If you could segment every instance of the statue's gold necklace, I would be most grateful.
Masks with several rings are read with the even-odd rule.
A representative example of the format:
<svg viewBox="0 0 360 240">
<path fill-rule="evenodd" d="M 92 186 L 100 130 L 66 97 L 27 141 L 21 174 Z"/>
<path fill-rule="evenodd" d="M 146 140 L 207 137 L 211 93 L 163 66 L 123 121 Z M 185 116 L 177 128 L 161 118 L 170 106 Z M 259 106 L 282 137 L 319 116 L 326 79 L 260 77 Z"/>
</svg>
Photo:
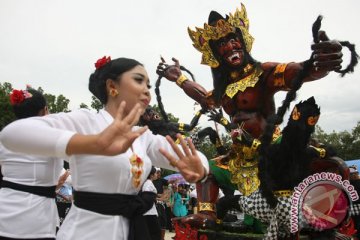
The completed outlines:
<svg viewBox="0 0 360 240">
<path fill-rule="evenodd" d="M 233 98 L 239 91 L 244 92 L 246 88 L 250 87 L 254 87 L 258 81 L 259 80 L 259 76 L 263 73 L 263 71 L 260 66 L 256 66 L 253 72 L 249 75 L 243 78 L 241 78 L 230 84 L 226 87 L 225 93 L 228 97 Z M 231 77 L 236 77 L 235 71 L 234 73 L 231 73 Z"/>
</svg>

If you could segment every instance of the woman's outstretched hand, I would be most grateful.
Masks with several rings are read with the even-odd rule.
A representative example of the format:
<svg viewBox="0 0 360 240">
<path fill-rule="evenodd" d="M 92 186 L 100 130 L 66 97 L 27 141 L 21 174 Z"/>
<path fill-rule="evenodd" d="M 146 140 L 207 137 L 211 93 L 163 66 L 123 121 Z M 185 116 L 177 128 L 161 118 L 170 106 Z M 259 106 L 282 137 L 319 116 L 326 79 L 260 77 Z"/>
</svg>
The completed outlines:
<svg viewBox="0 0 360 240">
<path fill-rule="evenodd" d="M 128 115 L 124 115 L 124 111 L 126 103 L 122 102 L 120 105 L 117 113 L 112 124 L 107 127 L 104 131 L 99 134 L 97 141 L 100 147 L 101 155 L 116 155 L 125 152 L 132 144 L 135 140 L 137 138 L 147 130 L 147 127 L 142 127 L 135 131 L 132 131 L 132 127 L 138 122 L 141 115 L 142 111 L 140 104 L 135 105 Z"/>
<path fill-rule="evenodd" d="M 164 149 L 160 149 L 160 151 L 169 161 L 172 166 L 176 167 L 183 176 L 185 180 L 191 183 L 197 182 L 205 177 L 206 173 L 207 174 L 200 158 L 197 153 L 197 152 L 190 138 L 186 141 L 181 135 L 182 134 L 177 134 L 177 136 L 180 140 L 180 144 L 183 150 L 182 152 L 178 145 L 174 142 L 170 136 L 166 136 L 167 141 L 170 143 L 177 156 L 172 155 Z"/>
<path fill-rule="evenodd" d="M 90 135 L 81 135 L 77 134 L 72 137 L 69 142 L 66 151 L 68 155 L 75 154 L 91 154 L 111 156 L 120 154 L 126 152 L 130 147 L 137 137 L 144 133 L 147 129 L 147 127 L 142 127 L 136 130 L 137 131 L 132 131 L 132 127 L 139 121 L 139 118 L 142 113 L 142 109 L 140 104 L 135 105 L 127 115 L 125 115 L 124 111 L 126 104 L 125 102 L 122 102 L 119 107 L 115 117 L 112 123 L 100 133 L 96 135 L 88 136 Z"/>
</svg>

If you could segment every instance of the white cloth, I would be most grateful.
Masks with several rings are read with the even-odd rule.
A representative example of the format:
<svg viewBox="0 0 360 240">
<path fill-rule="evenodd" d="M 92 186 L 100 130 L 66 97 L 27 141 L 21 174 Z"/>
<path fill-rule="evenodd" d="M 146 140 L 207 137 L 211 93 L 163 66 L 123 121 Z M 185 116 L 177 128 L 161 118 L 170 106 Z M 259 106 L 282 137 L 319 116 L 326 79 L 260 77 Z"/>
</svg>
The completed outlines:
<svg viewBox="0 0 360 240">
<path fill-rule="evenodd" d="M 112 123 L 113 119 L 109 113 L 103 110 L 98 113 L 91 112 L 87 110 L 79 110 L 75 112 L 54 114 L 39 118 L 32 118 L 16 121 L 5 128 L 0 135 L 0 140 L 5 146 L 14 150 L 29 153 L 36 153 L 51 156 L 65 157 L 66 146 L 69 140 L 75 133 L 84 134 L 97 134 L 103 130 Z M 132 185 L 131 165 L 129 159 L 133 152 L 129 148 L 125 153 L 115 156 L 75 155 L 69 157 L 73 188 L 78 191 L 83 191 L 105 193 L 117 193 L 135 195 L 140 190 Z M 129 225 L 128 219 L 121 216 L 114 216 L 104 215 L 78 208 L 73 205 L 58 233 L 57 239 L 62 240 L 100 239 L 115 240 L 127 240 Z M 166 158 L 158 151 L 160 147 L 175 155 L 170 145 L 163 136 L 152 135 L 151 131 L 147 131 L 133 142 L 133 150 L 144 162 L 143 167 L 144 171 L 141 177 L 141 184 L 145 181 L 153 165 L 168 169 L 173 169 Z M 208 173 L 209 169 L 207 159 L 203 154 L 198 153 Z"/>
<path fill-rule="evenodd" d="M 12 238 L 55 238 L 56 228 L 58 220 L 58 214 L 55 199 L 43 197 L 25 192 L 15 190 L 8 188 L 0 188 L 0 236 Z M 0 163 L 3 176 L 3 180 L 10 181 L 15 183 L 33 186 L 53 186 L 57 184 L 63 164 L 63 160 L 47 157 L 16 153 L 8 150 L 0 144 Z"/>
<path fill-rule="evenodd" d="M 142 191 L 147 192 L 152 192 L 156 194 L 157 194 L 157 190 L 154 185 L 152 181 L 149 179 L 147 179 L 144 183 L 142 189 Z M 158 213 L 156 208 L 155 201 L 151 209 L 145 213 L 143 214 L 146 215 L 154 215 L 158 216 Z"/>
</svg>

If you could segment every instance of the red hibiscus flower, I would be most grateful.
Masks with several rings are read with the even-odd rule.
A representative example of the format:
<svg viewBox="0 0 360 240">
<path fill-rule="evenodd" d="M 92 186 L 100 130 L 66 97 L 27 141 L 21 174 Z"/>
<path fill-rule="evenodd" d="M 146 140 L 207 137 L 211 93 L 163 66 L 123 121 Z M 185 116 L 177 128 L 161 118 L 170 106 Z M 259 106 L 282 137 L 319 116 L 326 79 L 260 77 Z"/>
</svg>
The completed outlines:
<svg viewBox="0 0 360 240">
<path fill-rule="evenodd" d="M 10 95 L 10 101 L 11 105 L 14 105 L 19 104 L 24 101 L 25 98 L 23 92 L 20 90 L 16 90 L 14 89 Z"/>
<path fill-rule="evenodd" d="M 103 58 L 98 59 L 96 63 L 95 64 L 95 68 L 98 69 L 99 69 L 109 62 L 111 61 L 111 57 L 110 56 L 108 57 L 104 56 Z"/>
<path fill-rule="evenodd" d="M 142 162 L 142 160 L 138 155 L 136 159 L 137 164 L 141 164 Z"/>
</svg>

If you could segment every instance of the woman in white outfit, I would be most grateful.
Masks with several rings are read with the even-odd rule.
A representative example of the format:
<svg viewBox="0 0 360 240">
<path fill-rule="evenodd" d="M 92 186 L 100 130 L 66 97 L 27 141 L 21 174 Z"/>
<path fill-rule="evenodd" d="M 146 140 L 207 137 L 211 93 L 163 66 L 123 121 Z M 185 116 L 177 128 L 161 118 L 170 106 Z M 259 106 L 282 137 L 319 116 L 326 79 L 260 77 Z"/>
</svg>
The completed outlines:
<svg viewBox="0 0 360 240">
<path fill-rule="evenodd" d="M 143 231 L 149 231 L 150 236 L 152 240 L 161 240 L 161 229 L 160 224 L 158 218 L 158 212 L 156 206 L 156 201 L 154 201 L 151 208 L 145 213 L 144 214 L 146 222 L 147 227 L 143 229 L 145 230 Z M 156 194 L 157 194 L 157 190 L 154 184 L 153 185 L 153 180 L 157 178 L 156 169 L 155 167 L 152 167 L 148 177 L 147 178 L 142 187 L 142 191 L 152 192 Z"/>
<path fill-rule="evenodd" d="M 169 137 L 165 138 L 151 133 L 146 127 L 139 127 L 135 126 L 151 99 L 148 74 L 142 64 L 135 60 L 126 58 L 120 58 L 113 60 L 108 57 L 104 57 L 95 63 L 96 71 L 90 76 L 89 85 L 90 90 L 106 107 L 98 113 L 85 110 L 80 110 L 68 113 L 51 114 L 42 118 L 35 118 L 17 121 L 9 125 L 1 132 L 0 139 L 4 146 L 14 151 L 47 156 L 55 156 L 59 158 L 68 158 L 72 175 L 74 203 L 58 233 L 57 239 L 62 240 L 98 239 L 111 240 L 139 239 L 146 240 L 149 236 L 142 236 L 141 230 L 145 223 L 143 214 L 150 209 L 155 197 L 155 193 L 139 192 L 150 171 L 152 165 L 180 171 L 188 182 L 196 182 L 206 178 L 208 171 L 208 165 L 206 157 L 195 149 L 192 143 L 181 139 L 181 147 L 175 144 Z"/>
<path fill-rule="evenodd" d="M 0 144 L 0 163 L 2 172 L 4 176 L 0 193 L 0 239 L 55 239 L 56 228 L 58 217 L 55 199 L 55 190 L 63 165 L 63 160 L 53 157 L 19 153 L 9 150 Z M 48 113 L 45 98 L 41 93 L 33 89 L 25 90 L 13 90 L 10 96 L 10 101 L 17 119 L 24 119 L 35 116 L 43 116 Z M 22 137 L 27 131 L 31 131 L 31 127 L 23 132 L 14 133 Z"/>
</svg>

